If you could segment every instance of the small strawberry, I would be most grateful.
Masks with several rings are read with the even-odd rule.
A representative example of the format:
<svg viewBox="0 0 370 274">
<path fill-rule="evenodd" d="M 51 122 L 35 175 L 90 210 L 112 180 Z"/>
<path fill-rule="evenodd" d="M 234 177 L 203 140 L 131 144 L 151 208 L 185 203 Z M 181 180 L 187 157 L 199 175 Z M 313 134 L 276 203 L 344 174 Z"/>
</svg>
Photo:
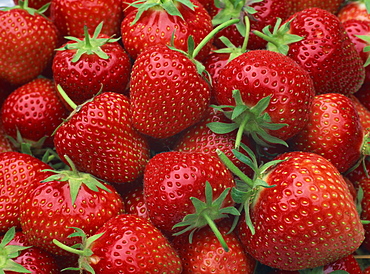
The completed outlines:
<svg viewBox="0 0 370 274">
<path fill-rule="evenodd" d="M 79 249 L 73 249 L 55 240 L 54 243 L 60 247 L 80 256 L 78 267 L 71 267 L 66 270 L 83 270 L 87 273 L 101 274 L 108 273 L 159 273 L 180 274 L 182 270 L 181 261 L 176 252 L 168 241 L 161 232 L 146 219 L 130 214 L 120 214 L 106 222 L 94 235 L 88 238 L 84 232 L 80 229 L 76 228 L 77 232 L 72 234 L 73 237 L 79 236 L 82 237 L 82 244 Z"/>
<path fill-rule="evenodd" d="M 55 84 L 61 86 L 71 100 L 76 104 L 81 104 L 90 99 L 99 92 L 112 91 L 110 92 L 124 93 L 128 85 L 131 69 L 131 62 L 128 55 L 124 49 L 118 44 L 117 39 L 113 39 L 100 33 L 104 24 L 100 23 L 95 30 L 93 35 L 90 36 L 85 26 L 84 38 L 67 37 L 70 41 L 57 50 L 52 66 Z"/>
<path fill-rule="evenodd" d="M 79 171 L 89 173 L 101 179 L 114 183 L 120 183 L 131 182 L 143 174 L 144 168 L 149 158 L 149 149 L 147 140 L 134 129 L 131 122 L 132 118 L 129 99 L 124 95 L 112 92 L 105 92 L 98 95 L 84 104 L 79 106 L 73 114 L 55 131 L 54 142 L 57 154 L 63 159 L 66 154 L 74 163 Z"/>
<path fill-rule="evenodd" d="M 131 189 L 124 194 L 123 195 L 122 194 L 125 207 L 125 213 L 129 214 L 133 214 L 143 218 L 145 218 L 149 219 L 146 206 L 144 194 L 143 184 L 142 183 Z"/>
<path fill-rule="evenodd" d="M 46 67 L 53 55 L 54 50 L 57 45 L 58 39 L 57 29 L 53 23 L 42 15 L 43 10 L 37 11 L 27 6 L 28 0 L 20 1 L 19 5 L 12 7 L 0 9 L 0 44 L 0 82 L 4 81 L 14 86 L 20 86 L 36 78 Z"/>
<path fill-rule="evenodd" d="M 356 19 L 366 21 L 370 21 L 370 16 L 368 11 L 370 10 L 370 5 L 369 7 L 370 1 L 368 0 L 352 0 L 350 1 L 345 1 L 343 6 L 339 9 L 339 11 L 337 15 L 340 21 L 344 22 L 351 19 Z"/>
</svg>

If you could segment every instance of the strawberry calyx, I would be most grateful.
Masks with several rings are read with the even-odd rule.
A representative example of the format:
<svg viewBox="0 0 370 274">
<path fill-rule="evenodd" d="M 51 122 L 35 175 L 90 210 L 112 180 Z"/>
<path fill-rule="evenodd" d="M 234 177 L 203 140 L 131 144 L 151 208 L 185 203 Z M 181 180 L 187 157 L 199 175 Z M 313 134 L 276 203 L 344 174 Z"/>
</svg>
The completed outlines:
<svg viewBox="0 0 370 274">
<path fill-rule="evenodd" d="M 74 164 L 68 156 L 64 154 L 64 157 L 68 163 L 71 168 L 70 170 L 58 170 L 46 169 L 43 171 L 48 171 L 56 174 L 54 174 L 45 179 L 41 181 L 42 183 L 46 182 L 57 181 L 63 182 L 67 181 L 69 185 L 70 189 L 70 193 L 72 204 L 74 204 L 77 198 L 80 189 L 82 185 L 84 185 L 93 191 L 97 192 L 101 189 L 106 191 L 110 193 L 111 191 L 102 183 L 98 180 L 92 175 L 88 173 L 81 172 L 77 170 Z"/>
<path fill-rule="evenodd" d="M 194 232 L 208 224 L 217 238 L 226 252 L 229 250 L 227 244 L 215 223 L 215 221 L 229 216 L 229 214 L 234 215 L 240 215 L 239 211 L 233 206 L 221 208 L 223 203 L 231 188 L 226 188 L 220 195 L 217 199 L 213 200 L 213 194 L 212 188 L 209 182 L 207 180 L 205 187 L 205 202 L 200 200 L 194 196 L 190 198 L 193 205 L 195 209 L 195 213 L 186 215 L 182 221 L 173 226 L 173 229 L 186 226 L 186 228 L 178 232 L 173 234 L 173 236 L 177 236 L 190 231 L 189 237 L 189 241 L 191 244 Z"/>
<path fill-rule="evenodd" d="M 29 246 L 25 246 L 9 245 L 10 241 L 14 240 L 15 234 L 15 227 L 11 227 L 5 234 L 3 237 L 2 241 L 0 243 L 0 273 L 6 273 L 3 271 L 11 271 L 21 273 L 33 273 L 27 269 L 20 264 L 19 264 L 12 260 L 12 259 L 17 258 L 20 254 L 20 252 L 29 248 L 31 247 Z"/>
<path fill-rule="evenodd" d="M 207 126 L 214 132 L 218 134 L 225 134 L 238 129 L 235 144 L 235 148 L 238 149 L 240 145 L 243 134 L 250 135 L 257 144 L 263 146 L 269 146 L 269 144 L 280 144 L 288 146 L 286 142 L 269 134 L 267 130 L 278 130 L 287 125 L 282 123 L 272 123 L 270 115 L 265 111 L 270 103 L 271 96 L 264 97 L 253 106 L 251 107 L 247 106 L 243 101 L 239 90 L 233 90 L 233 97 L 235 101 L 235 105 L 210 105 L 215 109 L 224 113 L 225 116 L 232 121 L 232 123 L 214 122 L 208 123 Z"/>
<path fill-rule="evenodd" d="M 271 51 L 278 52 L 287 55 L 289 48 L 289 44 L 294 43 L 300 41 L 304 39 L 304 37 L 290 33 L 290 24 L 292 19 L 281 25 L 282 19 L 278 17 L 276 23 L 272 32 L 270 30 L 270 25 L 263 28 L 261 32 L 256 30 L 252 32 L 259 37 L 267 41 L 267 49 Z"/>
<path fill-rule="evenodd" d="M 368 44 L 367 45 L 363 48 L 363 52 L 370 52 L 370 36 L 366 35 L 354 35 L 359 38 Z M 366 67 L 370 64 L 370 54 L 369 56 L 365 62 L 363 66 Z M 369 1 L 368 0 L 370 6 L 370 0 Z"/>
<path fill-rule="evenodd" d="M 63 271 L 67 270 L 78 271 L 82 271 L 84 270 L 90 273 L 95 273 L 94 269 L 92 268 L 91 264 L 96 264 L 100 259 L 94 256 L 92 251 L 90 247 L 91 247 L 92 243 L 101 237 L 104 233 L 97 234 L 87 237 L 86 233 L 81 229 L 77 227 L 70 227 L 77 231 L 68 236 L 68 238 L 77 237 L 81 237 L 81 243 L 74 245 L 70 247 L 66 245 L 55 239 L 53 239 L 53 243 L 62 249 L 71 253 L 79 256 L 78 263 L 78 267 L 69 267 L 62 270 Z"/>
<path fill-rule="evenodd" d="M 15 9 L 22 9 L 26 11 L 31 15 L 33 16 L 37 14 L 38 14 L 46 18 L 46 17 L 44 14 L 49 7 L 51 3 L 47 3 L 40 8 L 39 9 L 35 9 L 28 6 L 28 0 L 23 0 L 25 1 L 20 0 L 18 3 L 18 5 L 15 5 L 11 7 L 0 7 L 0 10 L 5 11 L 9 11 Z"/>
<path fill-rule="evenodd" d="M 87 54 L 89 55 L 94 54 L 98 55 L 101 59 L 108 59 L 109 57 L 101 48 L 104 44 L 110 43 L 117 42 L 120 38 L 112 39 L 112 37 L 106 38 L 101 38 L 97 37 L 100 35 L 103 25 L 102 21 L 94 30 L 93 36 L 90 36 L 86 24 L 84 27 L 84 38 L 80 39 L 76 37 L 70 36 L 63 37 L 69 40 L 74 41 L 74 43 L 67 43 L 62 47 L 55 50 L 61 51 L 66 50 L 76 50 L 75 54 L 71 61 L 72 62 L 76 62 L 80 59 L 83 54 Z"/>
</svg>

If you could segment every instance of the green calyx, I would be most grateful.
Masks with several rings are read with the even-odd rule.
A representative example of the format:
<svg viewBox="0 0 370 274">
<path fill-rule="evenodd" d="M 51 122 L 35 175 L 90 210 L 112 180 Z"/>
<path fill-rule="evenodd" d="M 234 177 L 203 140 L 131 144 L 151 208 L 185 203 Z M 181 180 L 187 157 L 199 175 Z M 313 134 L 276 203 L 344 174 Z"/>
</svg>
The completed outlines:
<svg viewBox="0 0 370 274">
<path fill-rule="evenodd" d="M 65 38 L 72 41 L 75 41 L 75 43 L 68 43 L 61 48 L 55 49 L 59 51 L 68 50 L 77 50 L 71 62 L 76 62 L 80 59 L 83 54 L 87 54 L 89 55 L 94 54 L 98 55 L 101 59 L 108 59 L 109 57 L 102 49 L 101 47 L 106 44 L 109 43 L 117 42 L 120 38 L 112 39 L 112 37 L 106 38 L 97 38 L 101 32 L 103 25 L 102 21 L 96 28 L 92 37 L 88 34 L 87 26 L 84 27 L 84 39 L 80 39 L 75 37 L 70 36 L 66 36 Z"/>
<path fill-rule="evenodd" d="M 363 52 L 370 52 L 370 36 L 366 35 L 354 35 L 356 36 L 362 40 L 367 43 L 367 47 L 366 45 L 363 49 Z M 366 67 L 370 64 L 370 54 L 363 66 Z"/>
<path fill-rule="evenodd" d="M 217 227 L 214 221 L 219 219 L 228 217 L 229 214 L 234 215 L 240 215 L 239 211 L 233 206 L 221 208 L 226 197 L 229 193 L 229 188 L 225 189 L 217 199 L 213 200 L 213 191 L 211 185 L 207 180 L 205 188 L 205 203 L 197 198 L 193 197 L 190 198 L 193 205 L 195 209 L 195 213 L 188 215 L 184 217 L 183 221 L 173 226 L 173 229 L 180 227 L 187 227 L 179 232 L 172 234 L 175 236 L 180 235 L 186 232 L 190 231 L 189 237 L 189 241 L 191 244 L 194 232 L 203 227 L 209 225 L 223 247 L 225 251 L 229 250 L 228 246 Z"/>
<path fill-rule="evenodd" d="M 70 192 L 72 204 L 74 204 L 78 195 L 80 189 L 83 184 L 93 191 L 98 192 L 100 188 L 108 192 L 111 192 L 104 184 L 100 182 L 94 177 L 91 174 L 80 172 L 76 169 L 75 165 L 67 155 L 64 155 L 64 157 L 67 161 L 72 170 L 53 170 L 47 169 L 43 171 L 49 171 L 55 173 L 41 182 L 59 181 L 61 182 L 68 181 L 70 188 Z"/>
<path fill-rule="evenodd" d="M 137 23 L 137 21 L 141 18 L 143 13 L 148 10 L 152 8 L 161 8 L 166 11 L 169 15 L 181 17 L 180 18 L 184 19 L 178 8 L 180 4 L 184 5 L 192 10 L 194 10 L 196 6 L 189 0 L 150 0 L 144 1 L 140 0 L 131 4 L 131 6 L 135 7 L 138 9 L 136 15 L 134 19 L 131 23 L 131 26 Z"/>
<path fill-rule="evenodd" d="M 282 21 L 282 18 L 277 18 L 277 21 L 274 27 L 273 32 L 269 31 L 271 26 L 267 26 L 263 28 L 262 32 L 257 31 L 253 31 L 254 34 L 262 38 L 267 41 L 267 49 L 271 51 L 278 52 L 283 53 L 281 54 L 287 55 L 289 50 L 289 44 L 297 42 L 303 40 L 304 38 L 298 35 L 290 34 L 290 26 L 291 20 L 281 25 Z"/>
<path fill-rule="evenodd" d="M 233 90 L 233 97 L 235 101 L 235 105 L 212 105 L 213 108 L 223 112 L 226 117 L 232 121 L 232 123 L 212 122 L 206 125 L 214 132 L 218 134 L 225 134 L 233 131 L 237 129 L 237 135 L 235 143 L 235 148 L 239 148 L 243 134 L 250 135 L 257 144 L 263 146 L 268 146 L 271 144 L 280 144 L 288 146 L 286 142 L 278 138 L 273 136 L 268 133 L 269 130 L 278 130 L 287 125 L 288 124 L 282 124 L 272 123 L 270 115 L 265 111 L 270 103 L 271 96 L 264 97 L 255 105 L 251 107 L 247 106 L 243 101 L 239 90 Z"/>
<path fill-rule="evenodd" d="M 249 147 L 241 143 L 240 147 L 247 152 L 247 156 L 236 149 L 233 149 L 233 154 L 238 160 L 247 165 L 252 169 L 254 173 L 253 178 L 250 178 L 246 175 L 220 150 L 216 151 L 220 159 L 235 176 L 239 178 L 236 183 L 236 187 L 231 190 L 231 195 L 236 204 L 240 204 L 238 210 L 240 213 L 244 210 L 246 224 L 249 228 L 252 234 L 256 232 L 250 216 L 250 207 L 254 202 L 262 188 L 271 188 L 276 186 L 274 185 L 269 185 L 263 179 L 268 169 L 284 161 L 285 160 L 276 160 L 260 165 L 259 165 L 255 154 Z M 239 215 L 235 216 L 231 231 L 235 228 L 239 220 Z"/>
<path fill-rule="evenodd" d="M 31 247 L 27 247 L 14 245 L 9 245 L 10 242 L 14 239 L 15 235 L 15 227 L 11 227 L 5 234 L 3 237 L 2 241 L 0 243 L 0 274 L 4 274 L 9 271 L 11 271 L 21 273 L 32 273 L 32 272 L 26 269 L 26 268 L 12 260 L 19 256 L 21 251 L 22 251 L 27 249 Z"/>
<path fill-rule="evenodd" d="M 33 16 L 37 14 L 38 14 L 46 18 L 46 17 L 44 14 L 49 7 L 50 6 L 50 2 L 44 5 L 39 9 L 37 10 L 28 6 L 28 0 L 23 1 L 19 0 L 18 5 L 14 5 L 13 7 L 0 7 L 0 10 L 5 11 L 7 11 L 15 9 L 21 9 L 26 10 L 29 14 Z"/>
<path fill-rule="evenodd" d="M 79 256 L 78 263 L 78 268 L 73 267 L 69 267 L 62 270 L 63 271 L 69 270 L 76 271 L 80 271 L 80 274 L 84 270 L 90 273 L 95 274 L 94 270 L 91 266 L 92 263 L 98 259 L 95 258 L 91 249 L 91 244 L 101 237 L 105 233 L 96 234 L 88 238 L 86 234 L 82 229 L 75 227 L 71 227 L 77 231 L 68 236 L 68 238 L 77 237 L 81 237 L 81 243 L 75 245 L 70 247 L 66 245 L 55 239 L 53 239 L 53 243 L 62 249 L 71 253 Z"/>
</svg>

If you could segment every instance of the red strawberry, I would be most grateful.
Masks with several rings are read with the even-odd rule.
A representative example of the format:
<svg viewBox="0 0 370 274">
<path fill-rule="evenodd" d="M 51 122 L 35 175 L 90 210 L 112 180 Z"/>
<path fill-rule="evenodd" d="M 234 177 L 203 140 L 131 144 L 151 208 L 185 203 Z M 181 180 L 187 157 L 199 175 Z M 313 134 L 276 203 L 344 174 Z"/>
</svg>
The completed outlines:
<svg viewBox="0 0 370 274">
<path fill-rule="evenodd" d="M 184 235 L 177 236 L 171 241 L 173 246 L 177 251 L 182 261 L 183 269 L 183 274 L 196 273 L 218 273 L 229 274 L 236 273 L 253 274 L 256 266 L 256 262 L 250 255 L 245 252 L 243 247 L 235 232 L 228 233 L 231 227 L 228 220 L 220 222 L 219 227 L 220 232 L 224 235 L 225 239 L 231 249 L 227 253 L 220 244 L 210 227 L 205 227 L 195 232 L 192 243 L 189 243 L 188 237 Z"/>
<path fill-rule="evenodd" d="M 4 81 L 12 85 L 17 86 L 22 85 L 34 79 L 44 70 L 52 56 L 58 41 L 57 30 L 53 23 L 35 10 L 27 7 L 27 0 L 20 5 L 9 8 L 0 9 L 0 20 L 2 23 L 0 26 L 0 53 L 0 82 Z"/>
<path fill-rule="evenodd" d="M 364 139 L 364 132 L 357 112 L 351 100 L 347 97 L 341 94 L 335 93 L 329 93 L 315 96 L 309 117 L 309 121 L 300 133 L 292 138 L 291 143 L 296 150 L 313 152 L 322 156 L 329 160 L 340 172 L 344 172 L 354 165 L 361 159 Z"/>
<path fill-rule="evenodd" d="M 133 125 L 141 133 L 157 138 L 164 138 L 169 137 L 178 133 L 199 121 L 202 117 L 209 106 L 211 91 L 209 84 L 202 77 L 198 72 L 195 64 L 181 52 L 171 49 L 164 45 L 158 45 L 150 47 L 141 53 L 135 61 L 132 69 L 130 87 L 130 94 Z"/>
<path fill-rule="evenodd" d="M 343 3 L 343 0 L 329 0 L 325 1 L 317 0 L 312 0 L 308 1 L 304 0 L 286 0 L 288 3 L 290 7 L 290 15 L 308 8 L 315 7 L 326 10 L 332 13 L 337 13 Z"/>
<path fill-rule="evenodd" d="M 368 11 L 367 6 L 370 2 L 367 0 L 351 0 L 353 1 L 348 1 L 344 2 L 344 4 L 340 9 L 337 16 L 341 22 L 344 22 L 351 19 L 356 19 L 366 21 L 370 21 L 370 17 Z"/>
<path fill-rule="evenodd" d="M 129 54 L 134 60 L 143 51 L 148 47 L 156 45 L 170 45 L 172 36 L 174 36 L 173 43 L 176 48 L 186 51 L 188 38 L 192 36 L 197 46 L 212 30 L 212 24 L 210 16 L 203 6 L 197 0 L 185 1 L 179 1 L 169 0 L 166 2 L 156 2 L 144 1 L 138 4 L 138 9 L 129 13 L 122 22 L 121 27 L 122 43 Z M 207 56 L 210 50 L 212 42 L 210 40 L 202 49 L 197 57 L 200 61 Z"/>
<path fill-rule="evenodd" d="M 314 153 L 302 152 L 288 152 L 277 157 L 270 167 L 258 175 L 269 187 L 262 187 L 254 184 L 251 198 L 246 201 L 250 206 L 240 220 L 238 227 L 239 236 L 246 249 L 256 260 L 271 267 L 291 271 L 317 267 L 328 264 L 351 254 L 359 247 L 364 239 L 364 228 L 357 212 L 355 204 L 346 183 L 340 173 L 328 160 Z M 245 220 L 250 217 L 248 225 Z"/>
<path fill-rule="evenodd" d="M 137 186 L 123 194 L 123 199 L 125 207 L 125 213 L 129 214 L 133 214 L 143 218 L 149 218 L 147 211 L 144 194 L 143 186 L 142 184 L 138 184 L 138 186 Z"/>
<path fill-rule="evenodd" d="M 18 230 L 20 227 L 20 208 L 22 201 L 24 195 L 28 193 L 27 189 L 34 184 L 34 179 L 38 173 L 42 170 L 50 168 L 51 167 L 40 160 L 29 155 L 17 152 L 4 152 L 0 154 L 0 184 L 1 188 L 0 203 L 0 233 L 4 233 L 14 225 Z"/>
<path fill-rule="evenodd" d="M 59 98 L 53 81 L 45 78 L 38 78 L 28 83 L 23 85 L 11 93 L 7 98 L 2 106 L 1 113 L 1 120 L 5 132 L 10 136 L 15 139 L 17 138 L 18 131 L 24 139 L 32 143 L 35 143 L 45 136 L 46 139 L 44 143 L 47 146 L 53 146 L 53 139 L 51 136 L 54 131 L 68 115 L 68 112 Z"/>
<path fill-rule="evenodd" d="M 100 34 L 103 24 L 99 24 L 95 30 L 94 34 L 90 36 L 85 28 L 84 38 L 79 38 L 69 37 L 70 41 L 59 48 L 53 60 L 52 68 L 56 85 L 60 84 L 63 89 L 75 104 L 81 104 L 100 92 L 111 91 L 111 92 L 124 93 L 128 85 L 131 68 L 131 62 L 128 55 L 124 49 L 118 44 L 117 39 L 110 39 L 108 36 Z"/>
<path fill-rule="evenodd" d="M 307 121 L 309 112 L 315 91 L 311 80 L 308 73 L 290 58 L 280 53 L 264 50 L 256 50 L 246 52 L 230 61 L 219 73 L 218 78 L 214 84 L 214 89 L 216 98 L 219 105 L 236 105 L 238 109 L 246 109 L 245 116 L 238 114 L 236 122 L 242 125 L 244 132 L 250 134 L 258 143 L 266 142 L 274 143 L 276 140 L 269 138 L 266 134 L 285 140 L 295 135 L 303 128 Z M 239 91 L 242 102 L 236 97 L 235 89 Z M 281 124 L 274 128 L 270 123 Z M 254 107 L 258 102 L 260 103 L 258 107 Z"/>
<path fill-rule="evenodd" d="M 104 92 L 81 106 L 77 110 L 72 116 L 57 129 L 54 139 L 55 148 L 62 160 L 66 154 L 74 163 L 79 171 L 90 173 L 99 178 L 109 182 L 118 183 L 132 182 L 142 174 L 145 166 L 149 158 L 149 151 L 146 139 L 137 132 L 133 127 L 131 123 L 132 116 L 128 98 L 121 94 L 110 92 Z"/>
<path fill-rule="evenodd" d="M 82 230 L 78 229 L 74 236 L 81 236 L 83 244 L 80 249 L 73 251 L 80 256 L 79 265 L 73 270 L 84 270 L 88 273 L 102 274 L 110 272 L 115 273 L 168 273 L 177 274 L 182 273 L 181 261 L 176 252 L 161 232 L 146 219 L 130 214 L 121 214 L 107 221 L 94 235 L 88 239 Z M 55 241 L 57 245 L 65 249 L 65 246 Z"/>
<path fill-rule="evenodd" d="M 50 0 L 28 0 L 28 6 L 35 9 L 47 8 L 47 10 L 43 13 L 45 16 L 49 16 L 49 9 L 48 9 L 50 4 Z M 15 5 L 19 5 L 20 0 L 13 0 L 13 1 Z"/>
<path fill-rule="evenodd" d="M 0 121 L 0 153 L 5 152 L 13 151 L 17 149 L 12 145 L 12 144 L 9 139 L 7 134 L 6 134 L 2 125 Z"/>
<path fill-rule="evenodd" d="M 122 13 L 120 1 L 112 0 L 52 0 L 50 7 L 50 18 L 55 24 L 62 37 L 67 36 L 82 37 L 84 34 L 84 26 L 87 26 L 88 32 L 92 32 L 101 22 L 105 23 L 101 32 L 109 36 L 118 35 L 120 31 L 120 24 L 123 15 Z"/>
<path fill-rule="evenodd" d="M 49 170 L 43 172 L 39 172 L 33 179 L 35 183 L 33 187 L 29 187 L 27 195 L 24 199 L 20 207 L 20 219 L 22 230 L 26 237 L 29 243 L 57 255 L 64 255 L 68 254 L 53 244 L 51 240 L 56 239 L 65 244 L 72 245 L 77 243 L 79 239 L 67 237 L 74 231 L 71 227 L 79 227 L 85 230 L 88 235 L 92 235 L 107 221 L 111 218 L 123 212 L 125 206 L 121 197 L 112 186 L 104 182 L 100 181 L 88 174 L 79 172 L 71 162 L 72 169 L 59 171 Z"/>
<path fill-rule="evenodd" d="M 41 274 L 58 274 L 60 271 L 55 258 L 50 254 L 41 249 L 35 247 L 31 247 L 27 241 L 25 235 L 21 232 L 15 232 L 14 226 L 8 230 L 6 234 L 1 237 L 0 258 L 3 263 L 0 267 L 0 270 L 8 274 L 24 273 Z M 12 260 L 15 263 L 11 263 Z"/>
<path fill-rule="evenodd" d="M 349 96 L 359 116 L 360 122 L 365 132 L 365 134 L 369 132 L 370 132 L 370 110 L 367 109 L 360 101 L 356 96 L 352 95 Z"/>
</svg>

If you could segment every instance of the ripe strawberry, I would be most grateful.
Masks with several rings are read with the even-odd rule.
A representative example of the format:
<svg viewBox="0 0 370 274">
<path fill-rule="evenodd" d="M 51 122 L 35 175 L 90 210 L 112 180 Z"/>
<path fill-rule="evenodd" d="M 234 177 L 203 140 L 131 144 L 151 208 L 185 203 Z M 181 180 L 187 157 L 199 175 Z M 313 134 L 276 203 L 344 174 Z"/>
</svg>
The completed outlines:
<svg viewBox="0 0 370 274">
<path fill-rule="evenodd" d="M 171 241 L 173 246 L 178 253 L 182 261 L 183 269 L 183 274 L 194 273 L 221 273 L 225 274 L 238 273 L 253 274 L 256 265 L 256 261 L 250 255 L 245 252 L 243 247 L 235 232 L 228 233 L 231 227 L 229 220 L 225 220 L 219 223 L 219 231 L 224 235 L 225 239 L 231 249 L 227 253 L 220 244 L 210 227 L 205 227 L 195 232 L 194 234 L 192 243 L 189 243 L 188 237 L 184 235 L 177 236 Z"/>
<path fill-rule="evenodd" d="M 51 21 L 35 10 L 28 7 L 26 1 L 20 5 L 8 8 L 0 9 L 0 42 L 0 82 L 4 81 L 15 86 L 20 86 L 34 79 L 44 70 L 52 56 L 58 41 L 57 29 Z"/>
<path fill-rule="evenodd" d="M 207 181 L 212 188 L 211 193 L 215 197 L 219 197 L 228 188 L 235 186 L 233 176 L 220 161 L 217 157 L 207 154 L 192 152 L 186 152 L 170 151 L 157 154 L 149 161 L 145 169 L 144 176 L 144 196 L 149 217 L 154 225 L 167 235 L 170 235 L 179 231 L 178 227 L 173 230 L 173 226 L 183 220 L 186 215 L 198 213 L 192 204 L 190 198 L 205 201 L 207 197 L 204 190 Z M 218 208 L 209 209 L 209 212 L 204 211 L 200 215 L 204 214 L 216 220 L 225 215 L 218 215 Z M 230 195 L 227 195 L 219 206 L 226 207 L 234 204 Z M 208 222 L 202 222 L 200 226 L 204 226 Z"/>
<path fill-rule="evenodd" d="M 275 158 L 275 164 L 257 176 L 269 185 L 269 187 L 254 186 L 254 191 L 248 203 L 250 207 L 247 214 L 243 214 L 237 227 L 241 241 L 244 245 L 247 252 L 260 262 L 274 268 L 291 271 L 317 267 L 328 264 L 351 254 L 359 247 L 364 239 L 364 228 L 357 212 L 355 204 L 345 181 L 337 169 L 328 160 L 314 153 L 296 151 L 286 153 Z M 250 217 L 248 225 L 244 219 Z"/>
<path fill-rule="evenodd" d="M 156 45 L 170 45 L 172 35 L 173 37 L 173 43 L 176 48 L 186 51 L 188 38 L 192 36 L 196 46 L 212 31 L 212 24 L 210 16 L 203 6 L 197 0 L 185 1 L 181 0 L 179 1 L 169 0 L 166 2 L 156 1 L 158 2 L 144 1 L 137 5 L 138 9 L 129 13 L 123 20 L 121 26 L 121 34 L 124 47 L 132 58 L 136 59 L 139 54 L 148 47 Z M 209 41 L 202 49 L 197 57 L 200 61 L 207 56 L 211 47 L 212 41 Z"/>
<path fill-rule="evenodd" d="M 54 141 L 56 151 L 63 161 L 66 154 L 74 163 L 79 171 L 86 172 L 109 182 L 118 183 L 132 182 L 142 174 L 145 166 L 149 158 L 149 151 L 146 139 L 137 132 L 133 127 L 131 123 L 132 116 L 128 98 L 121 94 L 110 92 L 105 92 L 98 95 L 78 108 L 76 112 L 56 130 Z"/>
<path fill-rule="evenodd" d="M 182 53 L 163 45 L 159 45 L 150 47 L 141 53 L 135 61 L 132 69 L 130 87 L 130 94 L 132 114 L 132 121 L 135 128 L 140 132 L 155 138 L 166 138 L 174 135 L 194 124 L 200 120 L 209 106 L 211 91 L 209 84 L 202 77 L 198 72 L 195 64 L 187 57 Z"/>
<path fill-rule="evenodd" d="M 65 170 L 57 171 L 48 169 L 44 172 L 40 172 L 32 179 L 36 182 L 33 187 L 29 187 L 27 195 L 20 206 L 20 221 L 22 229 L 29 243 L 56 255 L 66 255 L 68 254 L 53 244 L 51 240 L 56 239 L 65 244 L 70 245 L 77 244 L 79 239 L 67 237 L 74 231 L 71 227 L 78 226 L 86 232 L 89 236 L 94 234 L 107 220 L 124 212 L 124 204 L 121 197 L 112 186 L 104 182 L 100 181 L 88 174 L 80 172 L 74 167 L 73 163 L 69 163 L 71 166 L 71 170 Z"/>
<path fill-rule="evenodd" d="M 9 139 L 7 134 L 6 134 L 2 125 L 0 121 L 0 153 L 5 152 L 13 151 L 17 149 L 12 145 L 12 144 Z"/>
<path fill-rule="evenodd" d="M 170 274 L 182 273 L 181 261 L 176 252 L 161 232 L 146 219 L 130 214 L 121 214 L 106 222 L 94 235 L 88 238 L 79 227 L 74 235 L 83 237 L 81 249 L 73 251 L 77 254 L 81 256 L 77 267 L 71 269 L 83 271 L 89 273 L 102 274 L 110 272 L 115 273 L 172 273 Z M 65 249 L 65 246 L 55 241 L 58 246 Z"/>
<path fill-rule="evenodd" d="M 250 134 L 256 142 L 262 143 L 260 141 L 273 143 L 275 140 L 271 138 L 267 139 L 266 133 L 272 136 L 285 140 L 295 135 L 303 128 L 307 121 L 309 112 L 315 91 L 311 80 L 308 73 L 290 58 L 280 53 L 264 50 L 255 50 L 246 52 L 230 61 L 219 73 L 219 75 L 214 85 L 215 96 L 219 105 L 236 105 L 237 108 L 246 109 L 245 113 L 245 117 L 239 114 L 237 123 L 242 124 L 244 132 Z M 234 90 L 239 90 L 242 102 L 232 101 L 236 94 Z M 278 128 L 270 126 L 271 123 L 280 124 Z M 258 109 L 258 116 L 253 112 Z M 255 107 L 259 101 L 261 106 Z M 269 102 L 265 99 L 270 96 Z M 267 101 L 262 103 L 262 99 Z M 253 107 L 254 110 L 249 110 Z M 261 108 L 262 105 L 265 109 Z"/>
<path fill-rule="evenodd" d="M 367 109 L 360 101 L 356 96 L 352 95 L 349 96 L 359 116 L 360 122 L 365 132 L 365 134 L 369 132 L 370 132 L 370 110 Z"/>
<path fill-rule="evenodd" d="M 53 81 L 45 78 L 37 78 L 21 86 L 9 95 L 2 106 L 1 113 L 1 120 L 5 132 L 15 140 L 19 131 L 23 139 L 27 140 L 31 143 L 36 143 L 42 138 L 47 138 L 43 144 L 50 147 L 53 146 L 53 139 L 51 136 L 54 131 L 68 115 L 68 112 L 59 98 Z"/>
<path fill-rule="evenodd" d="M 111 36 L 120 34 L 120 24 L 123 16 L 120 1 L 112 0 L 52 0 L 50 7 L 50 17 L 60 32 L 61 36 L 66 36 L 83 37 L 84 33 L 84 26 L 87 26 L 88 32 L 92 33 L 101 22 L 105 22 L 101 33 Z"/>
<path fill-rule="evenodd" d="M 364 132 L 357 112 L 351 100 L 347 97 L 341 94 L 335 93 L 328 93 L 315 96 L 309 116 L 309 120 L 305 127 L 297 135 L 292 138 L 291 143 L 294 148 L 298 150 L 313 152 L 322 156 L 329 160 L 341 173 L 346 171 L 361 159 L 364 139 Z"/>
<path fill-rule="evenodd" d="M 46 274 L 58 274 L 60 271 L 55 258 L 50 254 L 41 249 L 35 247 L 31 247 L 27 241 L 25 236 L 21 231 L 15 232 L 15 227 L 11 227 L 1 238 L 1 243 L 0 247 L 1 253 L 0 257 L 2 262 L 3 262 L 0 267 L 0 271 L 6 271 L 2 273 L 10 274 L 21 273 Z"/>
<path fill-rule="evenodd" d="M 149 218 L 147 211 L 144 194 L 143 185 L 144 184 L 138 184 L 137 186 L 132 189 L 128 191 L 123 195 L 122 194 L 125 207 L 125 213 L 129 214 L 133 214 L 143 218 Z"/>
<path fill-rule="evenodd" d="M 34 9 L 38 10 L 42 8 L 44 9 L 48 8 L 47 9 L 43 14 L 46 16 L 49 16 L 49 11 L 50 0 L 28 0 L 28 6 Z M 13 0 L 13 1 L 15 5 L 19 5 L 20 0 Z"/>
<path fill-rule="evenodd" d="M 356 19 L 366 21 L 370 21 L 370 18 L 367 6 L 370 2 L 367 0 L 352 0 L 350 1 L 346 1 L 342 7 L 340 9 L 337 16 L 341 22 L 344 22 L 351 19 Z"/>
<path fill-rule="evenodd" d="M 36 158 L 29 155 L 17 152 L 4 152 L 0 154 L 0 180 L 1 192 L 0 199 L 0 233 L 4 233 L 10 228 L 14 226 L 18 229 L 20 228 L 20 207 L 24 195 L 28 193 L 27 188 L 32 186 L 34 183 L 34 179 L 38 173 L 42 170 L 50 168 L 50 166 Z"/>
<path fill-rule="evenodd" d="M 304 0 L 286 0 L 288 3 L 290 7 L 290 15 L 308 8 L 315 7 L 326 10 L 332 13 L 336 14 L 341 7 L 342 3 L 343 5 L 343 0 L 327 0 L 329 1 L 312 0 L 308 1 Z"/>
<path fill-rule="evenodd" d="M 81 104 L 100 92 L 111 91 L 111 92 L 124 93 L 129 81 L 129 76 L 131 69 L 131 62 L 128 55 L 124 49 L 118 44 L 117 39 L 110 39 L 108 36 L 100 34 L 103 24 L 99 24 L 95 30 L 94 35 L 89 35 L 85 27 L 84 38 L 79 38 L 69 37 L 70 41 L 59 48 L 53 60 L 52 66 L 55 83 L 56 85 L 60 84 L 63 89 L 71 100 L 76 104 Z"/>
</svg>

